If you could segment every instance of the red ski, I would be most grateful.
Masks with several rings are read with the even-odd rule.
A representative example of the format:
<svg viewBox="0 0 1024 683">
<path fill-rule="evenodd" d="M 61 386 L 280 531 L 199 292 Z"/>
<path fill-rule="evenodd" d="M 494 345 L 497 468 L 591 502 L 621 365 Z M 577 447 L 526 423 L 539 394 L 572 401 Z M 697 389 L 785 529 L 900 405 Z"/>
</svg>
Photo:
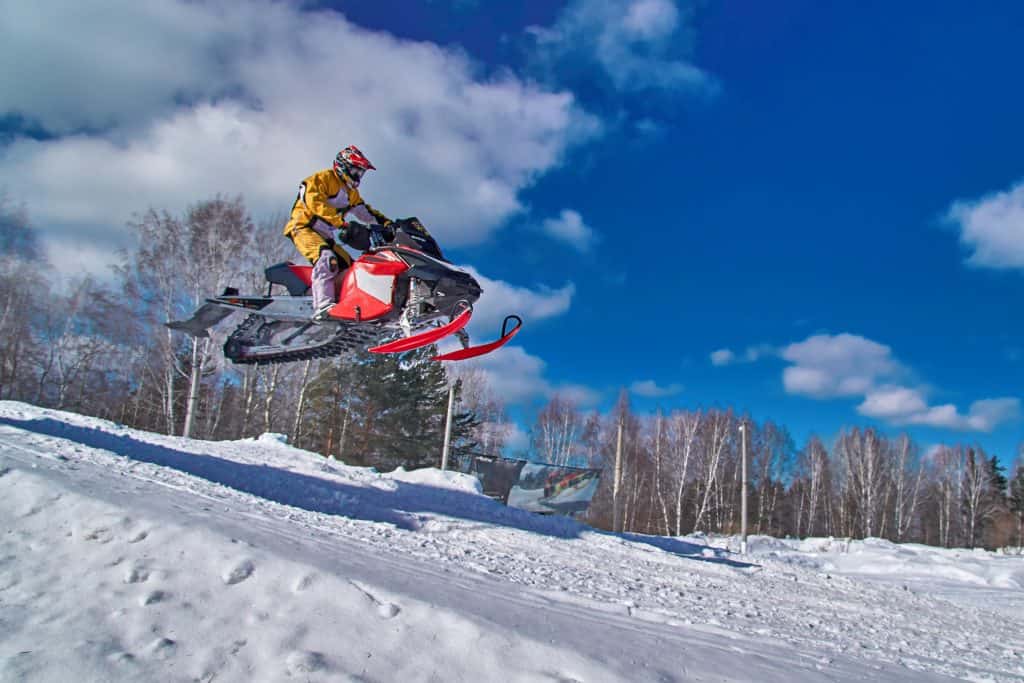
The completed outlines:
<svg viewBox="0 0 1024 683">
<path fill-rule="evenodd" d="M 502 327 L 502 334 L 500 338 L 492 342 L 462 349 L 437 356 L 432 360 L 441 361 L 456 361 L 476 357 L 487 354 L 504 345 L 519 331 L 522 325 L 521 318 L 515 315 L 510 315 L 505 318 Z M 514 320 L 514 326 L 511 330 L 507 330 L 508 325 L 511 320 Z"/>
<path fill-rule="evenodd" d="M 448 324 L 424 332 L 370 348 L 369 351 L 375 353 L 395 353 L 408 351 L 428 345 L 460 330 L 467 324 L 472 314 L 471 308 L 467 308 Z"/>
</svg>

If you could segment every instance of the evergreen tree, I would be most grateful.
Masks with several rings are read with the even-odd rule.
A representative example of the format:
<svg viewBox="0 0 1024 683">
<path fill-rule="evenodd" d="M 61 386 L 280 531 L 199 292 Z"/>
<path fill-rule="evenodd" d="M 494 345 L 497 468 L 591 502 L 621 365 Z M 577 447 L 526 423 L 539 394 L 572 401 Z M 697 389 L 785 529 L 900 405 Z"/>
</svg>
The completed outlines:
<svg viewBox="0 0 1024 683">
<path fill-rule="evenodd" d="M 1007 495 L 1008 478 L 1004 474 L 1006 470 L 1005 466 L 999 463 L 996 456 L 992 456 L 988 462 L 989 472 L 991 480 L 990 484 L 994 494 L 1001 500 L 1005 500 Z"/>
<path fill-rule="evenodd" d="M 355 427 L 347 461 L 388 470 L 399 468 L 439 467 L 443 445 L 448 393 L 448 377 L 444 366 L 432 360 L 438 351 L 432 346 L 399 355 L 387 354 L 361 354 L 354 362 L 350 406 L 352 423 Z M 461 411 L 453 414 L 452 452 L 463 462 L 477 446 L 471 435 L 479 422 L 471 412 Z"/>
</svg>

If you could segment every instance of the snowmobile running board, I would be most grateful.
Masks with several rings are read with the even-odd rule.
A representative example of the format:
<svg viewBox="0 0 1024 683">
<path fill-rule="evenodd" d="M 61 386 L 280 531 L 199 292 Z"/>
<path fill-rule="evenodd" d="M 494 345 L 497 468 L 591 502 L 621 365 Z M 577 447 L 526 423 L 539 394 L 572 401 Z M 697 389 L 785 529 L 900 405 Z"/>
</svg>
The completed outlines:
<svg viewBox="0 0 1024 683">
<path fill-rule="evenodd" d="M 456 361 L 476 357 L 487 354 L 504 345 L 522 328 L 522 321 L 520 317 L 515 315 L 510 315 L 505 318 L 502 327 L 502 333 L 500 338 L 492 342 L 462 349 L 437 356 L 432 360 L 441 361 Z M 511 330 L 507 330 L 509 322 L 514 320 L 514 326 Z"/>
</svg>

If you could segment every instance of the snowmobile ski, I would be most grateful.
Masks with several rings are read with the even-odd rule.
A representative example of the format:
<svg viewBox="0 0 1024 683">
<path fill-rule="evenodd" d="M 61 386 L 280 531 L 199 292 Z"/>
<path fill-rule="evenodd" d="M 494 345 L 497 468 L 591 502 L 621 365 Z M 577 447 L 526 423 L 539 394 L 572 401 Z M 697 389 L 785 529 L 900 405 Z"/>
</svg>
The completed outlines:
<svg viewBox="0 0 1024 683">
<path fill-rule="evenodd" d="M 468 347 L 434 357 L 434 361 L 458 361 L 485 355 L 506 344 L 522 328 L 522 319 L 516 315 L 510 315 L 505 318 L 502 327 L 502 333 L 499 339 L 489 343 Z M 514 321 L 514 326 L 509 330 L 507 329 L 510 321 Z"/>
<path fill-rule="evenodd" d="M 472 314 L 472 309 L 468 307 L 447 324 L 412 336 L 398 339 L 369 349 L 372 353 L 396 353 L 403 352 L 426 346 L 461 330 L 468 322 Z"/>
</svg>

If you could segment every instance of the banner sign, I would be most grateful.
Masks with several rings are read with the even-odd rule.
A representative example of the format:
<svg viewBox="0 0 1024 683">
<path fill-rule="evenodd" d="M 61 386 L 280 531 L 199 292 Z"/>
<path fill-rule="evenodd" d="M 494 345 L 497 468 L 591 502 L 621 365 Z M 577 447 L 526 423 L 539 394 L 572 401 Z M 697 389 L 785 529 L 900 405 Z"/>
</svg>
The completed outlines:
<svg viewBox="0 0 1024 683">
<path fill-rule="evenodd" d="M 485 494 L 510 506 L 538 513 L 571 515 L 585 511 L 597 490 L 600 474 L 600 469 L 566 467 L 479 456 L 474 459 L 471 471 L 481 482 Z"/>
</svg>

